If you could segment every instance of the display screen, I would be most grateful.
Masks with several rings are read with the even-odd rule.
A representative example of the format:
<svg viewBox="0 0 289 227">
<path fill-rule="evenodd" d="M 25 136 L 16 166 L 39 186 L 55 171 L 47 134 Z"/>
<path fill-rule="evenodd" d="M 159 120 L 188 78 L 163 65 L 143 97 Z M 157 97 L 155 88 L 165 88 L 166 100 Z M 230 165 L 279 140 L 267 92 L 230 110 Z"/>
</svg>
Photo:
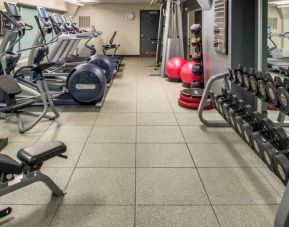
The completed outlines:
<svg viewBox="0 0 289 227">
<path fill-rule="evenodd" d="M 15 16 L 16 17 L 21 15 L 19 13 L 16 5 L 12 3 L 8 3 L 8 5 L 10 12 L 11 16 Z"/>
<path fill-rule="evenodd" d="M 41 7 L 39 7 L 38 10 L 41 17 L 46 19 L 49 18 L 47 11 L 43 8 Z"/>
</svg>

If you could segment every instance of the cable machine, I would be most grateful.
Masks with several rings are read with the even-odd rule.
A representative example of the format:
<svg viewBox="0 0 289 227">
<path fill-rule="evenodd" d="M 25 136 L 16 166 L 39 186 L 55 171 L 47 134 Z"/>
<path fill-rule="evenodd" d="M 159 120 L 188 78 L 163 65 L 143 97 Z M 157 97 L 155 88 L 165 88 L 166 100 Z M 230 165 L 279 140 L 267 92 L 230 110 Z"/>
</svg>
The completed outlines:
<svg viewBox="0 0 289 227">
<path fill-rule="evenodd" d="M 182 0 L 168 0 L 163 2 L 161 8 L 165 13 L 164 18 L 160 17 L 160 20 L 165 20 L 160 22 L 160 24 L 164 24 L 162 47 L 161 72 L 161 76 L 165 78 L 165 69 L 167 61 L 172 57 L 176 56 L 180 57 L 184 57 L 184 41 L 183 37 L 182 16 Z M 158 29 L 163 29 L 162 26 Z M 165 6 L 165 10 L 163 10 L 164 8 Z"/>
</svg>

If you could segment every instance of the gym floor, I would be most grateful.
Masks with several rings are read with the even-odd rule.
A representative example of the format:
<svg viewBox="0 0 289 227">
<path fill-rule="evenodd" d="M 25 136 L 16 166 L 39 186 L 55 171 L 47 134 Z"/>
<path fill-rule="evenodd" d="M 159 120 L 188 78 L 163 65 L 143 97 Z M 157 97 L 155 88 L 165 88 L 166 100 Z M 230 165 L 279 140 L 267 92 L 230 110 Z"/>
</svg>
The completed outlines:
<svg viewBox="0 0 289 227">
<path fill-rule="evenodd" d="M 0 222 L 0 226 L 78 226 L 122 226 L 178 226 L 182 227 L 187 226 L 238 226 L 271 227 L 284 189 L 282 184 L 236 134 L 231 128 L 205 128 L 199 121 L 196 112 L 180 108 L 177 103 L 181 84 L 171 83 L 157 76 L 148 76 L 155 71 L 145 66 L 153 64 L 153 58 L 125 58 L 123 70 L 116 78 L 102 110 L 98 113 L 93 108 L 79 107 L 62 108 L 61 117 L 54 122 L 43 121 L 32 131 L 23 135 L 19 134 L 13 121 L 0 121 L 0 137 L 9 137 L 9 145 L 3 152 L 15 157 L 19 148 L 46 141 L 59 140 L 64 142 L 68 145 L 67 160 L 56 158 L 46 163 L 43 170 L 68 193 L 63 199 L 54 199 L 45 185 L 36 184 L 17 191 L 1 198 L 0 203 L 5 207 L 10 203 L 13 209 L 12 214 Z M 221 119 L 215 111 L 207 111 L 206 116 L 210 119 Z"/>
</svg>

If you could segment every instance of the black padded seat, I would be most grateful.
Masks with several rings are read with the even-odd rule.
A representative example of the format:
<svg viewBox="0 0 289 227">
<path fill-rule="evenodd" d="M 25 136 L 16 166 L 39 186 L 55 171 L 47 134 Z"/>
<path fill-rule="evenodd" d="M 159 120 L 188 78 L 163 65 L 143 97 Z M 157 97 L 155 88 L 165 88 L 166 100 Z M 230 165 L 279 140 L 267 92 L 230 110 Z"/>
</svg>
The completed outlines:
<svg viewBox="0 0 289 227">
<path fill-rule="evenodd" d="M 31 166 L 40 164 L 52 158 L 60 155 L 66 152 L 67 147 L 64 143 L 57 141 L 53 141 L 51 142 L 39 144 L 19 150 L 17 154 L 17 158 L 23 163 L 26 165 Z"/>
<path fill-rule="evenodd" d="M 23 168 L 22 165 L 9 156 L 4 154 L 0 154 L 0 173 L 9 174 L 19 174 L 21 173 Z"/>
</svg>

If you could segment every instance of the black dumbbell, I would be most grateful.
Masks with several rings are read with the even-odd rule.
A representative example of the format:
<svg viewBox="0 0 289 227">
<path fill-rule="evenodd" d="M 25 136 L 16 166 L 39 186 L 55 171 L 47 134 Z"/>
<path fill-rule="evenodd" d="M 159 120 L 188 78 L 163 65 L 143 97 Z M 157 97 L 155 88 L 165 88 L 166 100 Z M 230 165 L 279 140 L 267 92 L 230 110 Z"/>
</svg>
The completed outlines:
<svg viewBox="0 0 289 227">
<path fill-rule="evenodd" d="M 231 94 L 232 93 L 230 93 L 226 95 L 218 98 L 216 101 L 216 104 L 219 112 L 224 118 L 223 105 L 223 104 L 228 103 L 232 103 L 236 102 L 237 97 L 236 96 Z"/>
<path fill-rule="evenodd" d="M 252 146 L 253 149 L 258 156 L 262 159 L 264 154 L 262 152 L 262 144 L 266 142 L 270 142 L 274 140 L 273 135 L 274 124 L 270 119 L 266 118 L 265 118 L 261 120 L 260 125 L 260 129 L 250 134 L 250 138 Z"/>
<path fill-rule="evenodd" d="M 273 81 L 268 81 L 266 84 L 266 90 L 268 98 L 268 100 L 273 106 L 278 107 L 279 105 L 279 101 L 277 93 L 277 89 L 283 85 L 282 79 L 279 77 L 275 77 Z"/>
<path fill-rule="evenodd" d="M 288 181 L 289 173 L 289 150 L 285 150 L 274 156 L 274 159 L 275 173 L 284 184 L 285 185 L 287 185 Z"/>
<path fill-rule="evenodd" d="M 238 108 L 238 107 L 243 100 L 239 100 L 236 95 L 233 95 L 232 100 L 231 100 L 228 102 L 223 102 L 221 105 L 221 111 L 222 115 L 226 121 L 228 121 L 229 124 L 229 114 L 228 112 L 229 108 Z"/>
<path fill-rule="evenodd" d="M 268 100 L 268 96 L 266 88 L 266 84 L 269 82 L 273 82 L 273 79 L 271 75 L 272 74 L 266 73 L 264 75 L 263 73 L 263 78 L 258 80 L 257 84 L 258 86 L 258 92 L 259 96 L 263 101 L 267 101 Z"/>
<path fill-rule="evenodd" d="M 245 68 L 240 65 L 238 65 L 238 67 L 234 70 L 233 75 L 234 73 L 235 82 L 234 80 L 235 84 L 237 84 L 239 86 L 243 86 L 244 82 L 243 84 L 243 74 L 245 70 L 246 72 L 246 68 Z"/>
<path fill-rule="evenodd" d="M 249 91 L 251 92 L 250 77 L 255 75 L 255 74 L 252 68 L 248 69 L 248 70 L 246 69 L 243 74 L 243 78 L 244 88 Z"/>
<path fill-rule="evenodd" d="M 284 113 L 289 114 L 289 79 L 287 78 L 286 77 L 283 81 L 283 85 L 277 88 L 277 93 L 278 101 L 280 105 L 280 108 Z"/>
<path fill-rule="evenodd" d="M 220 105 L 222 102 L 223 100 L 223 102 L 228 101 L 232 98 L 233 95 L 228 91 L 224 89 L 223 90 L 221 95 L 217 95 L 213 93 L 211 93 L 211 97 L 212 97 L 211 101 L 216 110 L 220 113 L 221 113 L 220 110 L 221 106 Z"/>
<path fill-rule="evenodd" d="M 261 125 L 260 123 L 262 119 L 262 115 L 258 112 L 257 111 L 252 113 L 251 114 L 250 109 L 246 109 L 250 112 L 248 112 L 246 117 L 245 118 L 241 118 L 237 117 L 236 120 L 236 127 L 237 131 L 239 134 L 251 148 L 252 146 L 251 140 L 250 136 L 252 133 L 257 131 L 261 129 Z"/>
<path fill-rule="evenodd" d="M 230 113 L 232 116 L 232 117 L 230 116 L 232 122 L 233 119 L 233 126 L 232 126 L 237 132 L 241 137 L 243 137 L 243 133 L 242 129 L 241 124 L 243 125 L 246 121 L 251 121 L 253 112 L 253 109 L 251 105 L 247 105 L 238 112 Z"/>
<path fill-rule="evenodd" d="M 239 100 L 239 102 L 237 106 L 231 107 L 227 110 L 227 113 L 228 119 L 227 119 L 230 125 L 236 130 L 236 117 L 239 116 L 244 116 L 246 114 L 247 108 L 253 108 L 249 105 L 246 105 L 244 101 L 243 100 Z"/>
<path fill-rule="evenodd" d="M 258 82 L 259 80 L 263 80 L 263 76 L 262 72 L 258 72 L 257 74 L 252 74 L 249 78 L 250 88 L 250 92 L 257 96 L 259 92 L 258 89 Z"/>
<path fill-rule="evenodd" d="M 272 131 L 273 136 L 272 140 L 261 144 L 260 149 L 260 153 L 262 153 L 263 159 L 266 164 L 269 168 L 271 170 L 275 173 L 274 158 L 280 151 L 281 153 L 289 148 L 288 138 L 286 133 L 284 129 L 279 127 L 278 128 L 274 128 Z"/>
</svg>

